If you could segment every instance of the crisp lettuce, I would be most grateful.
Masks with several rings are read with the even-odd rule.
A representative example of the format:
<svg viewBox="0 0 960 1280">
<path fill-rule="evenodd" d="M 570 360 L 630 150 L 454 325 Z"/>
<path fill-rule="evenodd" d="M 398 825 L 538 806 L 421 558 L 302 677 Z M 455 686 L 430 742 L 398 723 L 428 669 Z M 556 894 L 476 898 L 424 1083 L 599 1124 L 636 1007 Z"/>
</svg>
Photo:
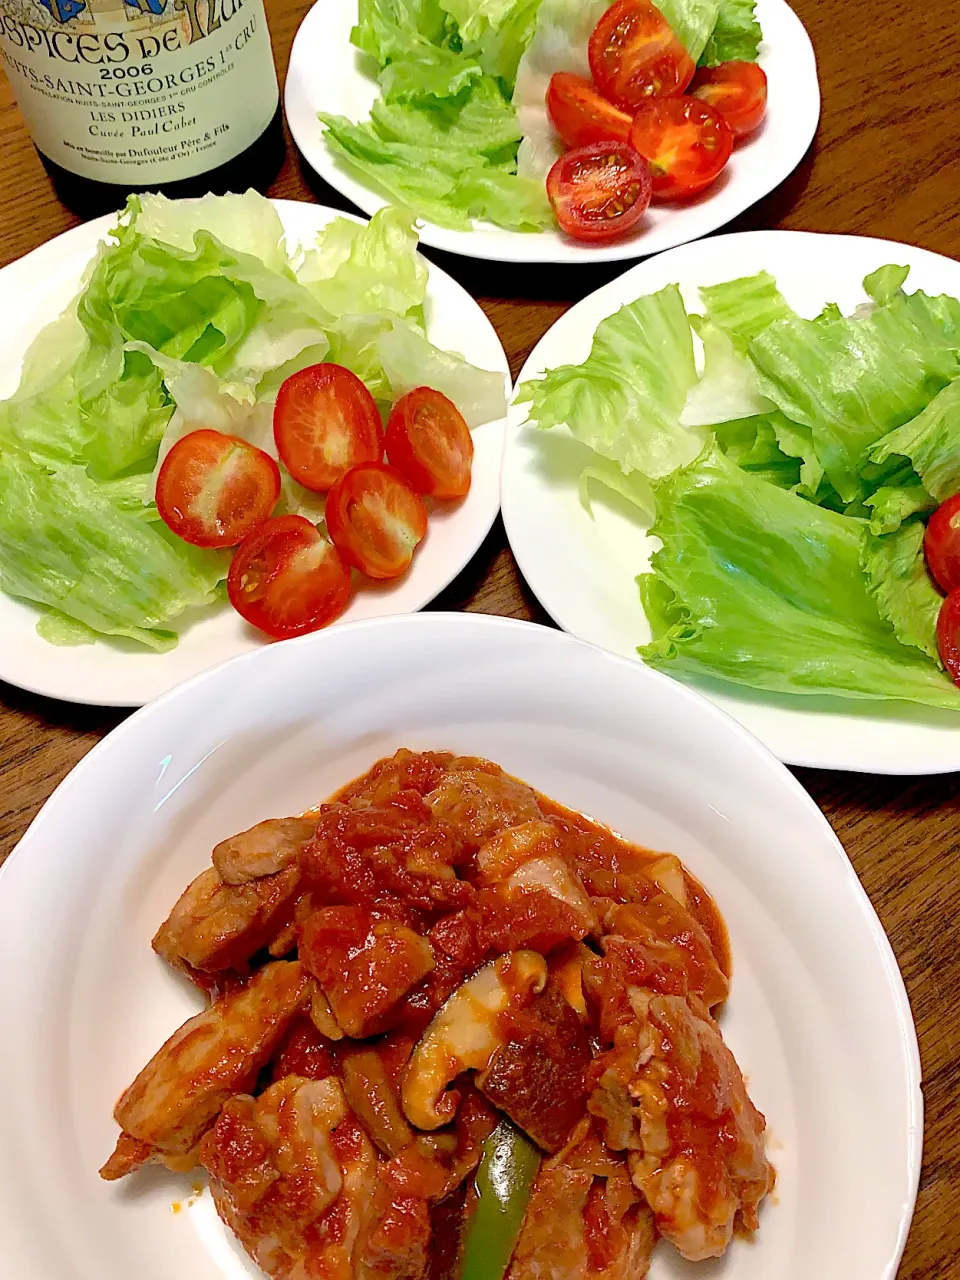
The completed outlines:
<svg viewBox="0 0 960 1280">
<path fill-rule="evenodd" d="M 924 492 L 940 502 L 960 490 L 960 379 L 947 385 L 912 419 L 884 436 L 869 448 L 868 455 L 870 462 L 879 466 L 899 456 L 909 459 L 923 486 Z"/>
<path fill-rule="evenodd" d="M 702 342 L 704 365 L 700 381 L 690 389 L 680 417 L 683 426 L 702 426 L 767 413 L 775 407 L 760 391 L 756 370 L 749 360 L 739 353 L 730 336 L 716 324 L 695 316 L 690 319 Z"/>
<path fill-rule="evenodd" d="M 521 55 L 532 37 L 539 0 L 484 0 L 478 5 L 462 0 L 445 0 L 443 8 L 434 0 L 360 0 L 359 20 L 350 37 L 354 44 L 375 61 L 382 96 L 373 103 L 368 121 L 358 123 L 339 115 L 320 114 L 326 144 L 342 163 L 387 197 L 439 225 L 465 230 L 478 218 L 518 231 L 537 231 L 554 222 L 543 185 L 517 175 L 517 152 L 522 134 L 510 98 Z"/>
<path fill-rule="evenodd" d="M 811 428 L 815 447 L 828 479 L 846 503 L 865 497 L 872 487 L 861 473 L 867 450 L 883 436 L 917 416 L 940 390 L 960 374 L 960 354 L 947 338 L 923 331 L 905 307 L 892 304 L 875 306 L 865 314 L 822 323 L 794 317 L 769 323 L 749 344 L 750 357 L 760 373 L 760 387 L 791 420 Z"/>
<path fill-rule="evenodd" d="M 224 553 L 200 550 L 178 540 L 162 523 L 145 520 L 112 502 L 110 490 L 97 484 L 80 465 L 45 464 L 10 451 L 0 454 L 0 588 L 6 593 L 53 609 L 102 635 L 133 640 L 160 652 L 177 643 L 169 624 L 189 609 L 214 602 L 217 584 L 226 576 L 228 557 Z"/>
<path fill-rule="evenodd" d="M 883 536 L 865 536 L 861 550 L 861 565 L 882 617 L 889 621 L 901 643 L 921 650 L 939 666 L 936 624 L 943 597 L 935 586 L 926 565 L 923 550 L 924 524 L 914 520 Z"/>
<path fill-rule="evenodd" d="M 716 28 L 721 5 L 719 0 L 660 0 L 656 7 L 661 11 L 675 34 L 687 50 L 694 62 L 699 60 Z"/>
<path fill-rule="evenodd" d="M 754 276 L 740 278 L 699 289 L 708 319 L 731 338 L 739 351 L 746 351 L 748 344 L 775 321 L 793 318 L 795 314 L 781 294 L 772 275 L 765 270 Z"/>
<path fill-rule="evenodd" d="M 867 531 L 863 522 L 817 506 L 738 467 L 714 447 L 692 464 L 656 485 L 658 516 L 650 531 L 664 544 L 652 557 L 652 572 L 640 578 L 641 595 L 654 638 L 639 650 L 645 661 L 669 674 L 689 678 L 714 677 L 782 694 L 830 694 L 859 699 L 898 699 L 960 711 L 960 693 L 922 651 L 901 643 L 889 621 L 882 616 L 860 566 Z"/>
<path fill-rule="evenodd" d="M 529 420 L 542 430 L 564 424 L 576 438 L 593 448 L 602 457 L 619 464 L 625 474 L 637 470 L 650 479 L 663 476 L 695 458 L 705 440 L 702 429 L 681 427 L 679 419 L 688 395 L 697 379 L 691 329 L 678 287 L 672 286 L 641 298 L 602 321 L 595 332 L 590 354 L 582 364 L 561 366 L 522 386 L 517 401 L 530 401 Z"/>
<path fill-rule="evenodd" d="M 714 66 L 729 60 L 758 62 L 762 31 L 755 15 L 755 0 L 720 0 L 716 24 L 699 59 L 699 66 Z"/>
</svg>

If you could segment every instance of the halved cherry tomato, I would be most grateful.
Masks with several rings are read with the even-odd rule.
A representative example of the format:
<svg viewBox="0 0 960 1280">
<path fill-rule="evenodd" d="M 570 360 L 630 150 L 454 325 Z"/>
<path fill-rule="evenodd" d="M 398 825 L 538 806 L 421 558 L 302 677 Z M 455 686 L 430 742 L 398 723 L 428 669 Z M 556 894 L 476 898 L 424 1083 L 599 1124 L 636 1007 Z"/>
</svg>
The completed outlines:
<svg viewBox="0 0 960 1280">
<path fill-rule="evenodd" d="M 235 553 L 227 578 L 228 596 L 235 609 L 247 621 L 275 638 L 290 638 L 324 627 L 342 614 L 349 600 L 351 589 L 351 574 L 337 550 L 306 518 L 297 514 L 272 518 L 246 538 Z"/>
<path fill-rule="evenodd" d="M 281 479 L 277 464 L 269 455 L 242 439 L 210 429 L 200 429 L 175 442 L 164 460 L 157 477 L 155 499 L 159 513 L 169 528 L 185 541 L 200 547 L 229 547 L 240 543 L 249 532 L 269 517 L 279 498 Z"/>
<path fill-rule="evenodd" d="M 546 108 L 557 132 L 568 147 L 575 148 L 602 141 L 616 141 L 627 143 L 632 117 L 599 94 L 590 81 L 573 73 L 557 72 L 552 77 L 546 93 Z"/>
<path fill-rule="evenodd" d="M 618 0 L 602 16 L 589 40 L 588 59 L 593 79 L 602 94 L 627 111 L 632 111 L 650 98 L 682 93 L 694 75 L 695 64 L 659 10 L 647 0 Z"/>
<path fill-rule="evenodd" d="M 722 116 L 735 135 L 739 137 L 749 134 L 759 125 L 765 113 L 767 98 L 767 77 L 759 64 L 742 61 L 729 61 L 715 67 L 698 69 L 689 88 L 689 94 L 713 106 Z"/>
<path fill-rule="evenodd" d="M 385 437 L 386 454 L 389 461 L 418 492 L 441 500 L 462 498 L 470 489 L 473 443 L 469 428 L 456 406 L 440 392 L 427 387 L 418 387 L 407 393 L 394 405 L 388 420 Z"/>
<path fill-rule="evenodd" d="M 422 499 L 394 467 L 378 463 L 367 463 L 353 468 L 340 478 L 330 491 L 325 508 L 325 519 L 331 539 L 346 561 L 370 577 L 379 580 L 398 577 L 409 567 L 414 552 L 426 533 L 427 513 Z"/>
<path fill-rule="evenodd" d="M 594 144 L 567 152 L 556 161 L 547 176 L 547 193 L 561 228 L 576 239 L 593 242 L 611 240 L 635 228 L 648 207 L 651 196 L 651 178 L 647 162 L 632 147 L 625 144 L 607 142 Z"/>
<path fill-rule="evenodd" d="M 944 599 L 938 614 L 937 629 L 938 651 L 943 664 L 954 683 L 960 686 L 960 589 L 955 589 Z"/>
<path fill-rule="evenodd" d="M 637 111 L 631 131 L 630 143 L 649 163 L 654 199 L 670 200 L 690 196 L 703 190 L 716 180 L 732 154 L 734 135 L 718 111 L 707 103 L 688 96 L 651 100 Z"/>
<path fill-rule="evenodd" d="M 926 528 L 923 545 L 926 562 L 931 574 L 944 592 L 949 593 L 960 587 L 960 492 L 945 500 L 930 517 Z"/>
<path fill-rule="evenodd" d="M 381 420 L 375 401 L 361 380 L 345 367 L 330 362 L 306 367 L 287 378 L 280 387 L 274 411 L 274 434 L 280 458 L 295 479 L 312 491 L 325 492 L 351 467 L 363 462 L 380 460 L 383 455 Z"/>
</svg>

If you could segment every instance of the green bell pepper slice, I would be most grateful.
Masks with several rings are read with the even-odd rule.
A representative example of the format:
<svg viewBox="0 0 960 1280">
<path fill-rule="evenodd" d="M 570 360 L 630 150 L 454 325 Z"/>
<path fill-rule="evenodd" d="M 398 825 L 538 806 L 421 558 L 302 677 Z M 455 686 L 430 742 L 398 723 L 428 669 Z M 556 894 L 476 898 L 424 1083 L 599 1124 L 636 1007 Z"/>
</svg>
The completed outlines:
<svg viewBox="0 0 960 1280">
<path fill-rule="evenodd" d="M 461 1280 L 502 1280 L 520 1235 L 533 1184 L 538 1172 L 541 1159 L 539 1149 L 505 1117 L 484 1143 L 484 1150 L 475 1178 L 477 1197 L 476 1206 L 465 1235 L 460 1274 Z"/>
</svg>

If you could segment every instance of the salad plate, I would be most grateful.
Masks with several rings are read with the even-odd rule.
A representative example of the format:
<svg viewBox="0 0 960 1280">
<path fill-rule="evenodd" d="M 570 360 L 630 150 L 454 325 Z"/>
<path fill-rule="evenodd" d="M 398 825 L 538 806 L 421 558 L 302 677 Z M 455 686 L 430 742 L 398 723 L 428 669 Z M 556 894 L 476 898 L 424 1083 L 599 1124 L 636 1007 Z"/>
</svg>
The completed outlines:
<svg viewBox="0 0 960 1280">
<path fill-rule="evenodd" d="M 759 61 L 768 78 L 768 110 L 761 128 L 737 147 L 717 186 L 683 205 L 651 206 L 638 232 L 619 241 L 593 245 L 578 242 L 556 229 L 523 233 L 476 221 L 472 230 L 451 229 L 426 221 L 421 228 L 421 242 L 435 248 L 475 258 L 506 262 L 569 263 L 627 260 L 658 253 L 716 231 L 776 188 L 800 163 L 814 137 L 820 114 L 820 97 L 814 52 L 805 28 L 784 0 L 757 0 L 756 15 L 763 32 Z M 309 165 L 327 183 L 369 215 L 388 202 L 327 148 L 317 112 L 344 116 L 353 121 L 365 120 L 380 91 L 361 54 L 350 42 L 350 31 L 357 21 L 357 0 L 319 0 L 305 17 L 293 44 L 285 91 L 285 108 L 293 137 Z"/>
<path fill-rule="evenodd" d="M 728 926 L 733 986 L 719 1023 L 769 1127 L 768 1152 L 778 1178 L 752 1242 L 735 1239 L 723 1260 L 690 1264 L 658 1245 L 649 1280 L 721 1276 L 728 1280 L 893 1280 L 909 1227 L 920 1168 L 923 1108 L 916 1036 L 901 975 L 878 918 L 827 821 L 786 768 L 728 716 L 673 680 L 550 629 L 479 615 L 424 614 L 344 625 L 240 657 L 180 686 L 139 711 L 94 748 L 54 793 L 0 873 L 0 1018 L 13 1052 L 0 1058 L 0 1121 L 5 1155 L 0 1219 L 9 1274 L 37 1280 L 209 1280 L 259 1276 L 218 1218 L 204 1182 L 155 1167 L 107 1184 L 96 1173 L 117 1139 L 111 1111 L 123 1087 L 165 1037 L 202 1006 L 200 994 L 151 951 L 150 938 L 187 881 L 208 864 L 213 844 L 270 814 L 302 812 L 401 747 L 485 756 L 562 805 L 595 816 L 634 842 L 674 852 L 711 893 Z"/>
<path fill-rule="evenodd" d="M 590 485 L 590 513 L 580 499 L 580 476 L 597 456 L 562 425 L 545 432 L 528 423 L 528 403 L 515 403 L 510 407 L 502 481 L 502 510 L 510 545 L 530 588 L 560 627 L 609 651 L 641 661 L 636 648 L 651 641 L 651 627 L 641 602 L 636 578 L 647 570 L 660 541 L 647 535 L 650 521 L 633 503 L 599 485 Z M 557 367 L 586 360 L 598 322 L 639 298 L 677 283 L 689 312 L 702 310 L 699 288 L 769 271 L 789 304 L 803 317 L 813 318 L 832 302 L 847 316 L 868 301 L 861 281 L 885 263 L 910 267 L 908 288 L 960 298 L 960 264 L 916 247 L 871 238 L 782 231 L 761 231 L 720 236 L 682 247 L 636 266 L 567 311 L 534 349 L 518 379 L 518 399 L 524 384 Z M 781 760 L 795 765 L 903 775 L 944 773 L 960 769 L 960 714 L 907 702 L 765 692 L 692 674 L 688 681 L 758 737 Z"/>
<path fill-rule="evenodd" d="M 195 609 L 177 624 L 179 643 L 167 652 L 152 652 L 136 642 L 121 639 L 61 647 L 47 642 L 37 632 L 38 611 L 31 605 L 0 592 L 0 679 L 45 696 L 94 705 L 137 706 L 185 679 L 228 658 L 271 643 L 265 635 L 246 624 L 226 602 Z M 462 502 L 432 511 L 427 534 L 409 571 L 395 582 L 368 585 L 354 593 L 344 616 L 351 620 L 419 610 L 449 584 L 475 554 L 499 510 L 499 474 L 505 426 L 503 418 L 478 425 L 472 433 L 475 448 L 470 492 Z M 60 314 L 74 295 L 99 243 L 117 220 L 111 214 L 63 234 L 0 271 L 0 336 L 5 354 L 0 370 L 0 398 L 11 395 L 17 387 L 22 356 L 40 329 Z M 461 354 L 474 365 L 503 375 L 509 392 L 508 364 L 498 337 L 480 307 L 460 285 L 430 263 L 425 309 L 427 335 L 441 348 Z M 307 243 L 340 212 L 303 202 L 274 200 L 290 244 Z"/>
</svg>

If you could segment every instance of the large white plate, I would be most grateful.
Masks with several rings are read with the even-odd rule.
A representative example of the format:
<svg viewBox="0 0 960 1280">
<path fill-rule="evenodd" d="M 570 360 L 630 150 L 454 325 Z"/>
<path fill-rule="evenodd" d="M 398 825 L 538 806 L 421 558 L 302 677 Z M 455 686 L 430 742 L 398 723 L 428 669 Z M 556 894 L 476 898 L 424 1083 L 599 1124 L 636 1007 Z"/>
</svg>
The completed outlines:
<svg viewBox="0 0 960 1280">
<path fill-rule="evenodd" d="M 528 584 L 555 621 L 569 632 L 638 661 L 635 648 L 651 638 L 634 579 L 648 568 L 651 544 L 634 509 L 594 488 L 593 521 L 578 500 L 578 476 L 591 453 L 563 428 L 541 433 L 527 424 L 525 404 L 510 409 L 502 482 L 502 508 L 510 545 Z M 960 264 L 919 248 L 876 239 L 780 231 L 731 234 L 682 247 L 631 269 L 566 312 L 531 353 L 518 379 L 518 386 L 548 369 L 587 358 L 597 323 L 626 303 L 678 281 L 688 309 L 699 309 L 698 288 L 766 269 L 774 274 L 788 301 L 805 316 L 815 316 L 826 302 L 835 301 L 847 312 L 865 300 L 861 279 L 879 265 L 894 262 L 912 267 L 907 288 L 960 296 Z M 792 764 L 891 774 L 928 774 L 960 770 L 960 715 L 912 706 L 839 698 L 766 695 L 725 683 L 701 681 L 696 686 L 759 737 L 780 759 Z"/>
<path fill-rule="evenodd" d="M 516 262 L 597 262 L 639 258 L 693 240 L 720 228 L 777 187 L 801 161 L 814 136 L 820 115 L 820 95 L 813 49 L 803 24 L 783 0 L 757 0 L 756 12 L 765 34 L 760 59 L 769 81 L 768 115 L 761 129 L 736 150 L 726 172 L 710 192 L 682 207 L 651 207 L 638 234 L 606 246 L 582 245 L 557 230 L 538 233 L 511 232 L 480 221 L 472 231 L 457 231 L 426 223 L 421 232 L 423 242 L 436 248 L 481 259 Z M 293 137 L 308 163 L 329 184 L 370 215 L 388 202 L 327 149 L 317 117 L 319 110 L 365 121 L 379 88 L 363 67 L 362 55 L 349 43 L 350 30 L 357 20 L 357 0 L 319 0 L 305 17 L 293 44 L 285 89 L 285 109 Z"/>
<path fill-rule="evenodd" d="M 93 645 L 63 648 L 47 643 L 36 634 L 37 610 L 0 592 L 0 679 L 37 693 L 74 702 L 108 706 L 138 706 L 193 675 L 231 657 L 271 642 L 243 621 L 227 603 L 199 611 L 191 621 L 180 624 L 180 644 L 169 653 L 155 654 L 132 642 L 103 640 Z M 349 621 L 419 610 L 444 589 L 472 558 L 495 520 L 499 507 L 499 475 L 506 421 L 500 419 L 473 430 L 475 450 L 470 495 L 460 504 L 432 512 L 427 534 L 408 573 L 394 584 L 364 584 L 356 592 L 343 618 Z M 63 234 L 0 271 L 0 399 L 16 389 L 23 353 L 42 326 L 58 315 L 76 292 L 84 269 L 99 242 L 116 220 L 113 214 Z M 509 368 L 499 337 L 479 306 L 459 284 L 430 262 L 426 308 L 427 334 L 439 347 L 459 352 L 478 367 L 504 372 L 509 394 Z M 275 203 L 291 243 L 308 241 L 335 216 L 349 216 L 326 207 L 278 199 Z"/>
<path fill-rule="evenodd" d="M 893 1280 L 909 1224 L 920 1166 L 923 1115 L 917 1043 L 902 979 L 879 922 L 831 828 L 798 783 L 757 741 L 705 700 L 663 676 L 546 628 L 483 616 L 434 614 L 344 626 L 246 656 L 189 682 L 135 714 L 88 755 L 48 802 L 0 874 L 0 1024 L 9 1051 L 0 1055 L 0 1223 L 5 1273 L 22 1280 L 209 1280 L 257 1275 L 218 1223 L 207 1194 L 175 1216 L 170 1204 L 189 1196 L 191 1179 L 150 1170 L 120 1184 L 103 1184 L 96 1174 L 117 1136 L 110 1112 L 117 1096 L 166 1036 L 198 1007 L 197 996 L 150 951 L 151 936 L 188 880 L 206 864 L 215 841 L 268 815 L 302 811 L 400 745 L 485 755 L 561 802 L 604 820 L 632 839 L 677 852 L 714 895 L 730 929 L 734 966 L 732 994 L 721 1023 L 770 1127 L 770 1154 L 779 1178 L 754 1243 L 735 1241 L 723 1262 L 695 1266 L 660 1245 L 650 1276 L 660 1280 Z"/>
</svg>

